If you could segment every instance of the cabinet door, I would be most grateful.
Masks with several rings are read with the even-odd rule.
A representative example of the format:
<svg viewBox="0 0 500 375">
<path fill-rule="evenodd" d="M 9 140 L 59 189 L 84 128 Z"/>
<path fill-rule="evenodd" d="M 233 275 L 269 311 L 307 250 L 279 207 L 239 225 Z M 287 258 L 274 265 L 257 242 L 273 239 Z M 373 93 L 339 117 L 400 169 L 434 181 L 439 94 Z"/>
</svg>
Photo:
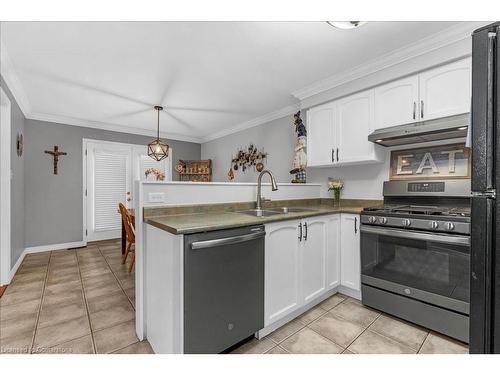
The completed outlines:
<svg viewBox="0 0 500 375">
<path fill-rule="evenodd" d="M 376 160 L 375 151 L 375 147 L 379 147 L 366 139 L 373 129 L 374 123 L 374 90 L 368 90 L 342 99 L 338 101 L 336 111 L 337 115 L 338 143 L 335 158 L 336 162 L 341 164 L 372 161 Z"/>
<path fill-rule="evenodd" d="M 336 287 L 340 284 L 340 253 L 341 235 L 340 214 L 326 217 L 327 223 L 327 252 L 326 256 L 327 288 L 330 289 Z"/>
<path fill-rule="evenodd" d="M 360 244 L 359 215 L 349 214 L 341 214 L 341 229 L 342 233 L 341 238 L 341 285 L 352 289 L 358 291 L 360 290 Z"/>
<path fill-rule="evenodd" d="M 329 165 L 333 164 L 333 158 L 335 138 L 335 131 L 334 122 L 335 118 L 334 114 L 335 110 L 335 103 L 330 103 L 315 107 L 308 110 L 306 118 L 307 124 L 307 146 L 308 166 L 314 166 Z"/>
<path fill-rule="evenodd" d="M 300 247 L 301 251 L 301 293 L 303 303 L 307 303 L 321 294 L 326 291 L 326 260 L 327 238 L 327 220 L 323 217 L 317 217 L 319 218 L 303 219 L 303 236 L 302 243 Z"/>
<path fill-rule="evenodd" d="M 470 112 L 471 101 L 471 59 L 468 58 L 421 73 L 419 77 L 420 87 L 420 116 L 422 120 L 426 120 Z"/>
<path fill-rule="evenodd" d="M 409 77 L 394 81 L 384 85 L 375 88 L 375 129 L 383 128 L 398 125 L 414 122 L 418 120 L 418 102 L 419 88 L 418 75 L 414 75 Z"/>
<path fill-rule="evenodd" d="M 274 223 L 266 225 L 265 258 L 265 324 L 266 326 L 285 316 L 294 310 L 300 305 L 299 280 L 299 232 L 298 228 L 299 222 L 298 220 Z"/>
</svg>

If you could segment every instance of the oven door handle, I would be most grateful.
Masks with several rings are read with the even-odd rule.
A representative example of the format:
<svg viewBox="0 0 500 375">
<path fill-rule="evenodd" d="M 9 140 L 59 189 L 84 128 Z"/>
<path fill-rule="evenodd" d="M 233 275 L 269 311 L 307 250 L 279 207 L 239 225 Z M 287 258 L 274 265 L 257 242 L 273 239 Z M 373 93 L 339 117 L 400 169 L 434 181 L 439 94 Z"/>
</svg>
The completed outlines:
<svg viewBox="0 0 500 375">
<path fill-rule="evenodd" d="M 409 231 L 393 229 L 383 228 L 371 226 L 361 225 L 361 232 L 388 236 L 409 239 L 424 240 L 442 243 L 453 244 L 457 244 L 470 246 L 470 237 L 468 236 L 453 235 L 447 234 L 437 234 L 425 232 L 421 232 Z"/>
</svg>

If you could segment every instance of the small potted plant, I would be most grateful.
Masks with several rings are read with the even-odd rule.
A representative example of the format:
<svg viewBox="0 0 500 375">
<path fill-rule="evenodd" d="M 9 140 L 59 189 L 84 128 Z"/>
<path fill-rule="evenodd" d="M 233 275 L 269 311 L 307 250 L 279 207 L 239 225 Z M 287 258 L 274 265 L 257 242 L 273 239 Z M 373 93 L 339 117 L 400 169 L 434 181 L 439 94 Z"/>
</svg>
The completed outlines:
<svg viewBox="0 0 500 375">
<path fill-rule="evenodd" d="M 340 203 L 340 193 L 344 186 L 344 182 L 342 180 L 338 179 L 329 178 L 328 185 L 328 191 L 333 191 L 334 193 L 334 205 L 339 205 Z"/>
</svg>

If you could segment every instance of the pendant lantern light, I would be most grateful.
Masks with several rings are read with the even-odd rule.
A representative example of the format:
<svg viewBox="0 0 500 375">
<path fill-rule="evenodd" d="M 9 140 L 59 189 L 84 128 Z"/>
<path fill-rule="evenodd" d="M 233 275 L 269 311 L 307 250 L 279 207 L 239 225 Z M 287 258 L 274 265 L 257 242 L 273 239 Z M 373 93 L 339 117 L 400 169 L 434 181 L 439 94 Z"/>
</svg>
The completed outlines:
<svg viewBox="0 0 500 375">
<path fill-rule="evenodd" d="M 154 108 L 157 112 L 157 137 L 155 140 L 148 144 L 148 155 L 156 161 L 160 161 L 168 157 L 169 147 L 168 145 L 160 140 L 159 134 L 159 115 L 163 108 L 162 106 L 154 106 Z"/>
</svg>

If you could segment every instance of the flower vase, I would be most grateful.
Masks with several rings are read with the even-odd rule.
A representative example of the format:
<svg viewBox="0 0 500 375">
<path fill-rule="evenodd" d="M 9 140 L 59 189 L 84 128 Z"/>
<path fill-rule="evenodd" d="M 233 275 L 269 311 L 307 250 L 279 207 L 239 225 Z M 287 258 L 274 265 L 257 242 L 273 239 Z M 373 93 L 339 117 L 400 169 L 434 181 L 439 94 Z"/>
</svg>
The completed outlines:
<svg viewBox="0 0 500 375">
<path fill-rule="evenodd" d="M 338 207 L 339 205 L 340 207 L 340 189 L 335 189 L 334 192 L 334 206 Z"/>
</svg>

